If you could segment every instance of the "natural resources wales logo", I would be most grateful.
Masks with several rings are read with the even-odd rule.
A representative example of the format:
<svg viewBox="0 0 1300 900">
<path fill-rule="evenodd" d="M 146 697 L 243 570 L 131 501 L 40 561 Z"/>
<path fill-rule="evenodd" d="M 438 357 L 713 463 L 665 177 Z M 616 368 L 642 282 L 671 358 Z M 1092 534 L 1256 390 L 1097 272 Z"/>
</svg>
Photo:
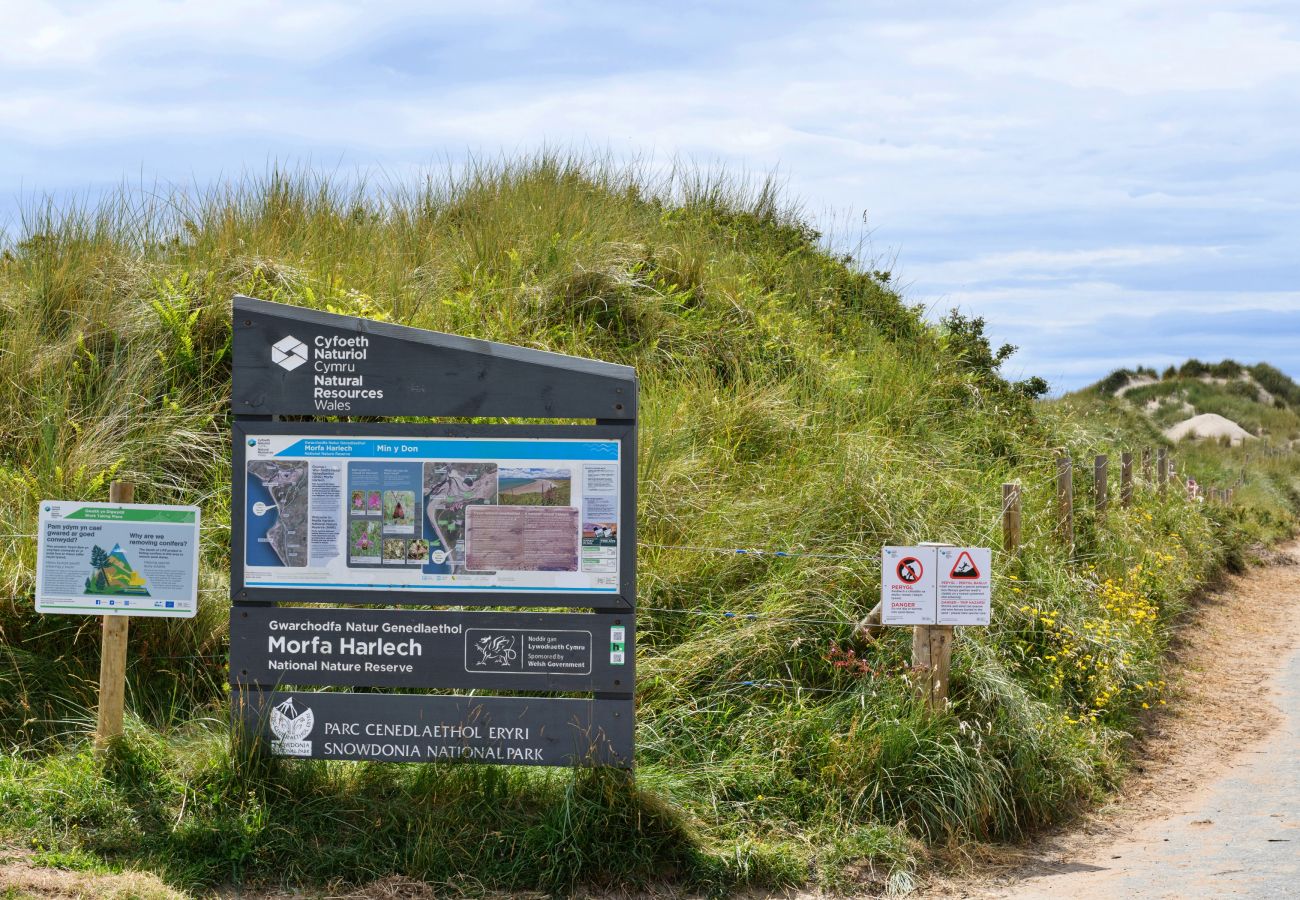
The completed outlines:
<svg viewBox="0 0 1300 900">
<path fill-rule="evenodd" d="M 308 346 L 290 334 L 271 347 L 271 356 L 273 362 L 288 371 L 292 371 L 308 361 Z"/>
<path fill-rule="evenodd" d="M 310 708 L 306 708 L 300 712 L 296 709 L 293 697 L 289 697 L 272 709 L 270 716 L 270 727 L 275 739 L 271 743 L 272 753 L 278 755 L 310 757 L 312 750 L 312 742 L 305 740 L 314 727 L 314 714 Z"/>
</svg>

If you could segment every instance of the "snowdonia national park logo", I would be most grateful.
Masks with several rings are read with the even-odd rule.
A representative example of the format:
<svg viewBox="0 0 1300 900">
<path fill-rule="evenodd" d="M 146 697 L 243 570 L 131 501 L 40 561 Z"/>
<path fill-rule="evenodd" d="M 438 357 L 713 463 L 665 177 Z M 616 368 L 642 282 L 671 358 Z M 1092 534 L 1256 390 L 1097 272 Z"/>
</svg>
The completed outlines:
<svg viewBox="0 0 1300 900">
<path fill-rule="evenodd" d="M 309 357 L 308 346 L 290 334 L 274 344 L 271 349 L 271 357 L 273 362 L 288 371 L 292 371 L 307 362 Z"/>
<path fill-rule="evenodd" d="M 296 708 L 293 696 L 291 696 L 272 709 L 270 716 L 270 727 L 275 739 L 271 741 L 272 753 L 277 755 L 310 757 L 312 750 L 312 743 L 306 739 L 310 734 L 314 726 L 314 714 L 310 708 L 304 708 L 300 713 Z"/>
</svg>

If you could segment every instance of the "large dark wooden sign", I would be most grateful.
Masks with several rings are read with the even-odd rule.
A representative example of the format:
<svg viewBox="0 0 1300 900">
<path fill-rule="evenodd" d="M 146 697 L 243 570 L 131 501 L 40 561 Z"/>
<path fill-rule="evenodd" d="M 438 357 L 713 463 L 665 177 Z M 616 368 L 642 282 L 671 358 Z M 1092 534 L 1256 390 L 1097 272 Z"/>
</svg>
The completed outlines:
<svg viewBox="0 0 1300 900">
<path fill-rule="evenodd" d="M 242 731 L 275 754 L 316 758 L 424 761 L 464 760 L 540 765 L 633 765 L 635 663 L 637 380 L 629 367 L 238 297 L 233 302 L 231 628 L 234 716 Z M 508 697 L 332 692 L 285 692 L 285 686 L 565 692 L 569 697 Z M 577 419 L 578 423 L 510 426 L 374 421 L 375 417 Z M 378 604 L 578 608 L 592 612 L 361 609 Z M 284 602 L 342 607 L 281 607 Z"/>
</svg>

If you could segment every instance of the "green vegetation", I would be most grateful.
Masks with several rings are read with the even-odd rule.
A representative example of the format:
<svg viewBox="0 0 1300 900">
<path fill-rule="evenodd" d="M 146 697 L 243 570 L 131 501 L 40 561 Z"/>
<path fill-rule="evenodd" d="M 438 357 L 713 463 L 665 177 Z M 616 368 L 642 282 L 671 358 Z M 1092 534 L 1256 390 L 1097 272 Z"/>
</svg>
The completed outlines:
<svg viewBox="0 0 1300 900">
<path fill-rule="evenodd" d="M 1254 505 L 1225 513 L 1141 486 L 1135 505 L 1096 520 L 1080 477 L 1077 550 L 1072 558 L 1052 534 L 1053 448 L 1085 456 L 1158 443 L 1158 432 L 1131 405 L 1097 396 L 1041 403 L 1042 382 L 1006 383 L 981 321 L 955 315 L 932 327 L 896 293 L 888 276 L 833 253 L 767 189 L 687 174 L 656 183 L 634 172 L 545 157 L 385 191 L 352 190 L 304 175 L 277 174 L 196 197 L 127 195 L 87 211 L 35 213 L 0 256 L 0 838 L 156 873 L 183 889 L 233 882 L 359 882 L 397 872 L 463 892 L 675 883 L 717 893 L 748 884 L 905 887 L 930 844 L 1014 838 L 1100 796 L 1122 773 L 1126 743 L 1145 706 L 1160 705 L 1167 631 L 1191 593 L 1265 528 Z M 609 772 L 290 762 L 233 757 L 228 743 L 225 647 L 228 498 L 229 297 L 237 293 L 632 364 L 643 378 L 639 752 L 635 782 Z M 33 527 L 41 498 L 102 499 L 113 477 L 136 481 L 138 501 L 200 503 L 205 522 L 201 613 L 195 620 L 133 622 L 127 738 L 100 761 L 85 746 L 97 661 L 97 622 L 32 613 Z M 878 597 L 880 544 L 924 540 L 999 544 L 1000 483 L 1024 482 L 1024 553 L 996 559 L 994 625 L 963 631 L 955 649 L 951 709 L 927 717 L 905 681 L 910 636 L 899 629 L 866 646 L 852 632 Z M 1259 493 L 1271 535 L 1291 529 L 1297 465 L 1277 459 Z M 698 545 L 808 550 L 799 558 L 696 552 Z"/>
<path fill-rule="evenodd" d="M 1209 365 L 1193 358 L 1176 370 L 1171 367 L 1159 380 L 1143 383 L 1156 377 L 1153 369 L 1117 370 L 1083 393 L 1111 397 L 1128 385 L 1134 385 L 1121 395 L 1126 401 L 1144 408 L 1162 429 L 1201 413 L 1214 413 L 1229 418 L 1252 433 L 1287 442 L 1300 440 L 1300 386 L 1282 372 L 1264 362 L 1247 368 L 1231 359 Z"/>
<path fill-rule="evenodd" d="M 1138 381 L 1156 377 L 1152 369 L 1118 370 L 1092 387 L 1066 400 L 1081 415 L 1107 417 L 1147 415 L 1162 430 L 1201 413 L 1216 413 L 1239 424 L 1258 438 L 1235 447 L 1220 438 L 1183 439 L 1177 447 L 1185 471 L 1203 486 L 1231 487 L 1235 493 L 1232 508 L 1215 510 L 1213 515 L 1233 532 L 1231 562 L 1239 564 L 1239 548 L 1256 543 L 1270 543 L 1292 532 L 1295 510 L 1300 507 L 1292 453 L 1275 457 L 1270 451 L 1290 447 L 1300 439 L 1300 385 L 1265 362 L 1247 367 L 1230 359 L 1209 365 L 1193 358 L 1152 384 Z M 1137 382 L 1118 399 L 1109 399 L 1131 382 Z"/>
</svg>

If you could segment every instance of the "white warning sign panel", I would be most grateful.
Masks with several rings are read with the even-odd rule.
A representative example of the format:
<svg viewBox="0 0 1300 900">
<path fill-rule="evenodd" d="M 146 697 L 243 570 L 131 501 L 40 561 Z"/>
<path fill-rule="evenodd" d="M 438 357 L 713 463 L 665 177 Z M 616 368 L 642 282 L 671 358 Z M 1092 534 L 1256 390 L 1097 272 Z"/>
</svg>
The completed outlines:
<svg viewBox="0 0 1300 900">
<path fill-rule="evenodd" d="M 988 625 L 990 621 L 992 588 L 991 579 L 991 549 L 985 548 L 940 547 L 937 551 L 937 625 Z"/>
<path fill-rule="evenodd" d="M 936 582 L 938 573 L 935 547 L 886 547 L 882 551 L 882 570 L 881 593 L 883 625 L 913 625 L 936 624 Z"/>
</svg>

